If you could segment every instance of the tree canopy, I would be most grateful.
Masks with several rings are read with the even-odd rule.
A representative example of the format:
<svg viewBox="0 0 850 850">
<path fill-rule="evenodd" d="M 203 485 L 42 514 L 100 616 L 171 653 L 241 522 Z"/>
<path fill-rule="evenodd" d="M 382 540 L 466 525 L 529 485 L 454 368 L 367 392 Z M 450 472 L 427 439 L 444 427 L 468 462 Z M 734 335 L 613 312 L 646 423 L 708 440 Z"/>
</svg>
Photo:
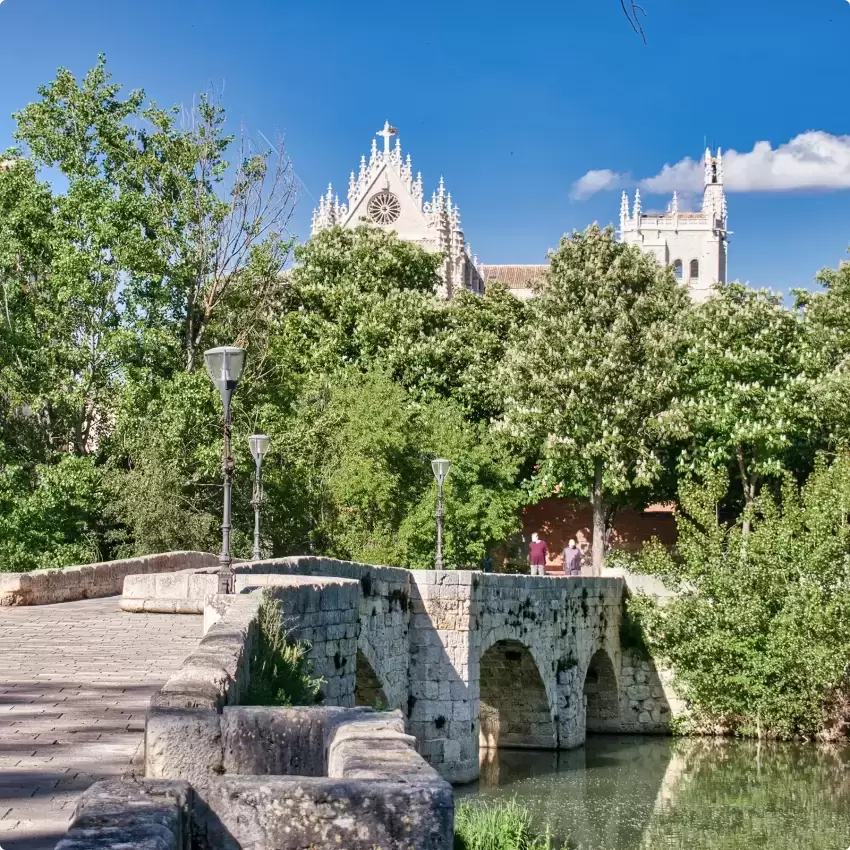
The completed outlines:
<svg viewBox="0 0 850 850">
<path fill-rule="evenodd" d="M 595 570 L 602 566 L 606 526 L 614 498 L 650 488 L 663 475 L 663 449 L 677 431 L 672 408 L 678 389 L 678 358 L 680 327 L 687 310 L 687 295 L 670 273 L 636 248 L 617 242 L 612 228 L 602 230 L 595 226 L 565 237 L 550 258 L 550 270 L 530 306 L 530 317 L 511 348 L 507 368 L 510 396 L 507 412 L 507 425 L 540 459 L 534 481 L 536 494 L 567 492 L 591 498 L 594 514 L 593 547 Z"/>
</svg>

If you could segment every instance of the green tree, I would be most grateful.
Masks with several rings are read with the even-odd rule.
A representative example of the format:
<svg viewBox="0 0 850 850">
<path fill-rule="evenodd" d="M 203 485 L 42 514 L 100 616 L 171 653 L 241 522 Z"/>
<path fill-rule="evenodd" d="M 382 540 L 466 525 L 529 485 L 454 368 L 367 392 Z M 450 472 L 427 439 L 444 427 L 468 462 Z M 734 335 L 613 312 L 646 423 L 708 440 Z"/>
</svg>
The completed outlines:
<svg viewBox="0 0 850 850">
<path fill-rule="evenodd" d="M 831 445 L 846 444 L 850 438 L 846 412 L 850 403 L 850 261 L 842 261 L 836 269 L 829 268 L 821 270 L 817 279 L 824 289 L 818 292 L 796 291 L 797 305 L 804 314 L 801 360 L 812 387 L 808 400 L 818 421 L 818 433 L 821 439 Z"/>
<path fill-rule="evenodd" d="M 294 173 L 282 147 L 275 151 L 257 149 L 244 136 L 234 150 L 234 137 L 226 133 L 226 112 L 210 98 L 202 95 L 185 128 L 179 121 L 186 113 L 180 106 L 167 110 L 146 102 L 143 90 L 134 90 L 122 99 L 121 86 L 112 82 L 103 56 L 80 83 L 68 70 L 60 69 L 55 80 L 38 91 L 42 98 L 18 112 L 16 136 L 28 158 L 39 167 L 57 168 L 68 182 L 67 199 L 79 194 L 89 204 L 72 218 L 90 227 L 76 236 L 75 248 L 87 248 L 86 275 L 122 275 L 121 307 L 134 343 L 149 346 L 158 358 L 181 351 L 186 371 L 192 371 L 217 319 L 236 300 L 244 323 L 239 330 L 247 340 L 253 323 L 272 307 L 280 288 L 279 275 L 290 254 L 293 240 L 283 238 L 296 198 Z"/>
<path fill-rule="evenodd" d="M 24 571 L 104 560 L 109 551 L 105 547 L 113 530 L 107 518 L 108 492 L 102 473 L 89 457 L 77 457 L 65 454 L 57 463 L 24 467 L 0 463 L 0 571 Z"/>
<path fill-rule="evenodd" d="M 462 289 L 445 306 L 446 323 L 442 333 L 432 338 L 432 344 L 436 351 L 438 377 L 434 384 L 434 390 L 444 398 L 450 398 L 461 406 L 470 421 L 495 421 L 504 413 L 506 390 L 501 370 L 511 340 L 528 319 L 528 306 L 502 284 L 489 283 L 483 297 Z"/>
<path fill-rule="evenodd" d="M 185 128 L 179 124 L 180 109 L 164 110 L 146 102 L 140 89 L 126 94 L 110 79 L 103 57 L 80 82 L 64 68 L 39 93 L 41 98 L 16 114 L 18 147 L 3 155 L 0 171 L 0 282 L 2 301 L 0 328 L 0 462 L 21 468 L 12 478 L 37 488 L 44 475 L 35 467 L 59 463 L 65 454 L 93 457 L 98 471 L 106 461 L 113 483 L 119 470 L 133 474 L 128 482 L 142 482 L 132 522 L 120 500 L 114 507 L 134 534 L 148 528 L 137 542 L 145 550 L 180 530 L 182 522 L 147 521 L 143 495 L 148 483 L 183 491 L 197 477 L 190 472 L 181 488 L 173 477 L 181 465 L 145 436 L 168 393 L 188 388 L 179 375 L 196 369 L 199 351 L 211 344 L 235 342 L 252 347 L 249 369 L 262 375 L 270 328 L 287 289 L 281 275 L 293 242 L 283 236 L 294 202 L 294 174 L 284 151 L 255 150 L 245 138 L 238 147 L 226 132 L 224 111 L 204 97 Z M 64 476 L 80 473 L 79 493 L 90 492 L 84 467 L 68 465 Z M 190 522 L 182 531 L 196 539 L 206 537 L 206 517 L 199 527 Z M 129 499 L 134 487 L 118 487 L 116 491 Z M 45 180 L 56 173 L 58 189 Z M 224 158 L 235 149 L 235 163 Z"/>
<path fill-rule="evenodd" d="M 386 372 L 408 386 L 423 380 L 433 362 L 429 338 L 443 323 L 441 306 L 435 296 L 439 282 L 439 257 L 376 227 L 362 226 L 352 229 L 337 227 L 322 231 L 296 250 L 297 263 L 287 278 L 290 310 L 284 314 L 272 351 L 279 362 L 304 372 L 327 373 L 352 364 L 366 370 L 378 362 Z"/>
<path fill-rule="evenodd" d="M 697 712 L 697 719 L 723 723 L 742 733 L 811 736 L 824 733 L 830 725 L 847 722 L 840 714 L 847 685 L 845 675 L 850 646 L 844 625 L 850 612 L 850 455 L 842 454 L 830 464 L 821 456 L 802 491 L 788 475 L 779 500 L 765 489 L 756 498 L 751 530 L 744 534 L 745 512 L 736 524 L 718 524 L 715 512 L 729 485 L 725 470 L 712 471 L 703 483 L 688 481 L 681 483 L 677 558 L 656 544 L 645 549 L 637 569 L 660 576 L 679 595 L 661 607 L 644 597 L 634 600 L 632 609 L 644 625 L 651 650 L 671 663 L 678 681 Z"/>
<path fill-rule="evenodd" d="M 589 495 L 593 510 L 593 568 L 598 572 L 604 562 L 604 542 L 612 504 L 656 482 L 664 471 L 663 449 L 675 430 L 671 407 L 678 391 L 677 359 L 679 327 L 688 307 L 686 291 L 677 285 L 672 274 L 635 248 L 618 243 L 612 229 L 600 230 L 596 225 L 562 239 L 559 249 L 551 255 L 550 272 L 531 303 L 529 317 L 511 349 L 507 367 L 509 387 L 507 426 L 538 454 L 539 464 L 533 482 L 535 495 L 564 494 Z"/>
<path fill-rule="evenodd" d="M 745 533 L 750 527 L 750 514 L 762 483 L 767 479 L 780 479 L 787 470 L 795 471 L 805 458 L 811 425 L 806 413 L 808 388 L 801 360 L 802 323 L 798 314 L 784 307 L 779 297 L 767 291 L 754 291 L 739 283 L 719 284 L 710 298 L 690 311 L 685 331 L 685 345 L 682 357 L 682 386 L 679 405 L 691 433 L 680 459 L 680 471 L 689 474 L 702 464 L 731 470 L 739 482 L 746 511 L 743 526 Z"/>
<path fill-rule="evenodd" d="M 454 466 L 446 491 L 446 558 L 453 567 L 477 565 L 491 546 L 516 531 L 522 493 L 516 485 L 518 466 L 503 440 L 482 425 L 469 422 L 454 403 L 437 398 L 425 403 L 381 372 L 350 369 L 330 377 L 316 376 L 304 389 L 295 406 L 296 418 L 283 415 L 265 422 L 282 454 L 294 460 L 287 471 L 289 486 L 299 489 L 309 504 L 310 548 L 338 556 L 374 563 L 427 568 L 433 566 L 435 538 L 434 519 L 436 492 L 429 459 L 442 454 L 453 459 Z"/>
</svg>

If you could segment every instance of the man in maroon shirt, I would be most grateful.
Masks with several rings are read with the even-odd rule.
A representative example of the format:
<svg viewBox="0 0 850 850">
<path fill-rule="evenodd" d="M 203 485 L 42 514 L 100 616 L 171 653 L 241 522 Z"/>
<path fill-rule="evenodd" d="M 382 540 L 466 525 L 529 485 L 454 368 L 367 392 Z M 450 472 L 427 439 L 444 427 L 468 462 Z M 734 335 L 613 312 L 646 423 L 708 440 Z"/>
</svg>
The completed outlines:
<svg viewBox="0 0 850 850">
<path fill-rule="evenodd" d="M 548 547 L 545 541 L 541 540 L 537 533 L 532 533 L 529 549 L 529 562 L 531 575 L 536 576 L 546 576 L 545 568 L 548 552 Z"/>
</svg>

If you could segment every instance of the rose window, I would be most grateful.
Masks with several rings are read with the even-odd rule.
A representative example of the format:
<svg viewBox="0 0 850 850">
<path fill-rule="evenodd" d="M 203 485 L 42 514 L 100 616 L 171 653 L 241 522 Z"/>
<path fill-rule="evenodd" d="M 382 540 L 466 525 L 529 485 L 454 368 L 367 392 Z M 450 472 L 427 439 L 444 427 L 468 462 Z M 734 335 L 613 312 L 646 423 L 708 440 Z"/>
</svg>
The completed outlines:
<svg viewBox="0 0 850 850">
<path fill-rule="evenodd" d="M 367 209 L 369 217 L 377 224 L 384 225 L 388 225 L 393 223 L 399 218 L 401 210 L 400 202 L 396 196 L 387 190 L 383 190 L 372 197 L 369 201 Z"/>
</svg>

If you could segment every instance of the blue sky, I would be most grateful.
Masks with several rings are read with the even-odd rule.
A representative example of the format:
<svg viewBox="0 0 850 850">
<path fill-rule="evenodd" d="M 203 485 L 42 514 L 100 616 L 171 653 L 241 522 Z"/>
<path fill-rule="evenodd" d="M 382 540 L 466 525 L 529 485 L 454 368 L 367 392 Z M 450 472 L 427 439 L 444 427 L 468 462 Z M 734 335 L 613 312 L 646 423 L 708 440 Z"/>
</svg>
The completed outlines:
<svg viewBox="0 0 850 850">
<path fill-rule="evenodd" d="M 665 164 L 701 156 L 705 141 L 746 154 L 760 141 L 771 146 L 738 158 L 735 174 L 740 191 L 729 194 L 730 276 L 776 289 L 810 285 L 817 269 L 841 261 L 850 242 L 850 2 L 837 0 L 644 0 L 647 45 L 630 30 L 616 0 L 532 0 L 522 3 L 439 0 L 378 3 L 193 0 L 0 0 L 0 149 L 11 142 L 11 113 L 31 100 L 60 64 L 81 75 L 104 51 L 116 81 L 144 89 L 161 104 L 187 102 L 211 85 L 222 88 L 230 116 L 251 134 L 283 132 L 305 191 L 295 221 L 296 232 L 306 238 L 313 201 L 331 180 L 342 195 L 349 174 L 386 118 L 396 126 L 429 195 L 441 173 L 459 206 L 468 239 L 484 263 L 540 263 L 565 231 L 619 217 L 619 186 L 658 175 Z M 608 190 L 577 199 L 574 184 L 590 171 L 611 171 Z M 668 198 L 644 194 L 644 207 L 663 207 Z M 676 178 L 688 183 L 686 165 Z"/>
</svg>

